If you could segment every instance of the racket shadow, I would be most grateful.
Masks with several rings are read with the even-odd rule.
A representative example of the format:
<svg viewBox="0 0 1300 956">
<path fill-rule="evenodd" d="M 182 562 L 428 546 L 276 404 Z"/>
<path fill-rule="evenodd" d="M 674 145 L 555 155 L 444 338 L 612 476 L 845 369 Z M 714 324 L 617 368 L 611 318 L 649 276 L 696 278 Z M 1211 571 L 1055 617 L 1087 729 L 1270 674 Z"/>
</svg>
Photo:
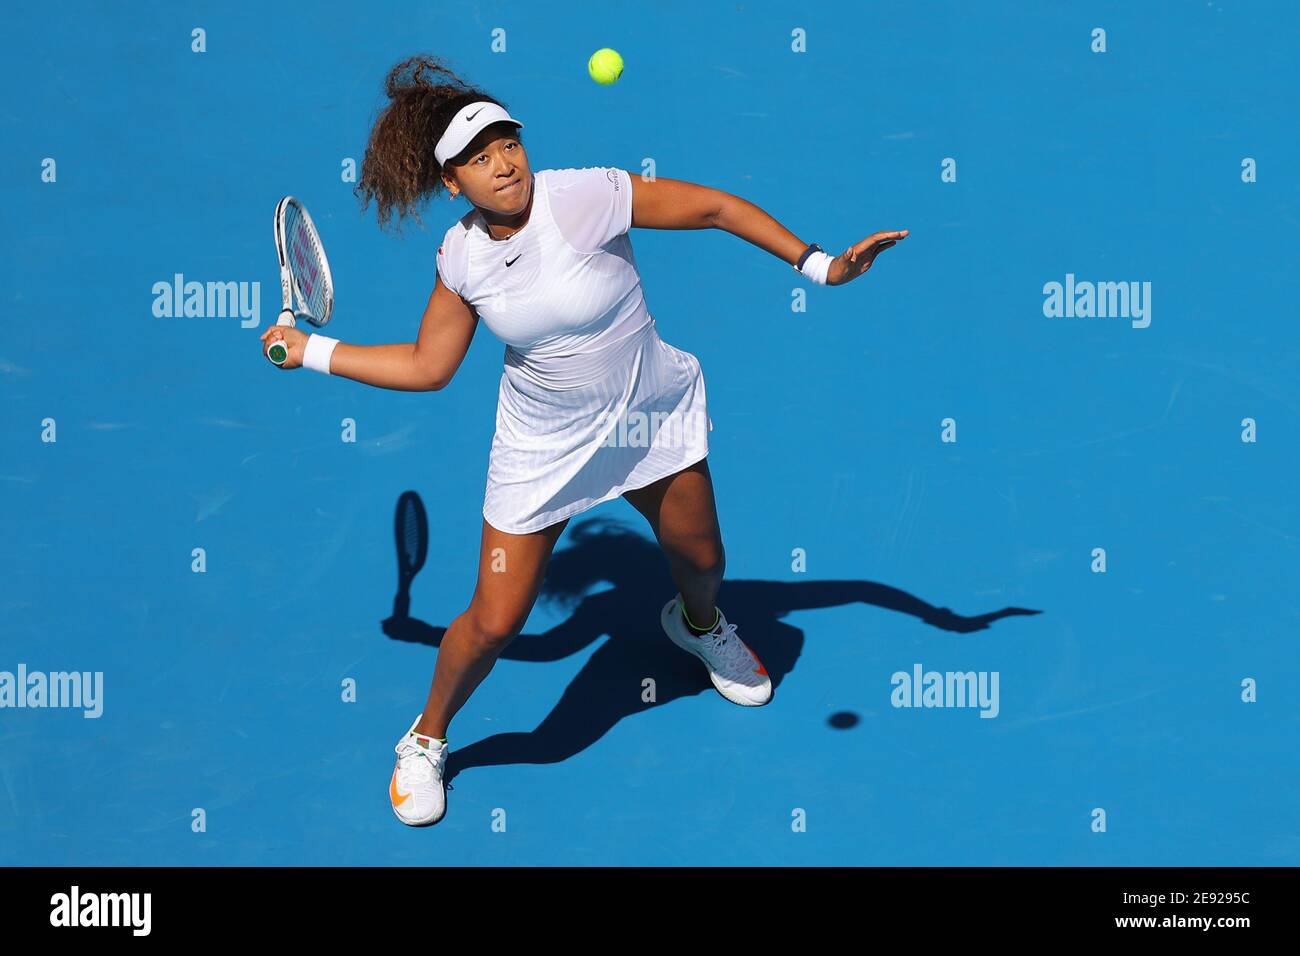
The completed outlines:
<svg viewBox="0 0 1300 956">
<path fill-rule="evenodd" d="M 558 661 L 603 640 L 548 714 L 532 731 L 497 733 L 450 752 L 445 779 L 473 767 L 560 763 L 592 745 L 623 719 L 682 698 L 715 692 L 701 664 L 669 642 L 659 623 L 660 610 L 676 591 L 658 544 L 612 519 L 592 518 L 570 527 L 548 566 L 539 598 L 568 616 L 547 631 L 520 634 L 501 655 L 502 659 L 542 663 Z M 1030 609 L 1006 608 L 974 616 L 962 616 L 887 585 L 865 580 L 820 581 L 725 580 L 717 603 L 739 628 L 739 634 L 761 658 L 777 692 L 802 653 L 806 633 L 781 618 L 795 611 L 860 603 L 909 615 L 946 632 L 971 633 L 985 629 L 1000 618 L 1041 613 Z M 409 616 L 394 616 L 382 621 L 383 632 L 391 639 L 437 647 L 447 629 Z M 643 700 L 647 679 L 653 680 L 653 700 Z M 591 595 L 585 592 L 602 583 L 609 588 Z"/>
</svg>

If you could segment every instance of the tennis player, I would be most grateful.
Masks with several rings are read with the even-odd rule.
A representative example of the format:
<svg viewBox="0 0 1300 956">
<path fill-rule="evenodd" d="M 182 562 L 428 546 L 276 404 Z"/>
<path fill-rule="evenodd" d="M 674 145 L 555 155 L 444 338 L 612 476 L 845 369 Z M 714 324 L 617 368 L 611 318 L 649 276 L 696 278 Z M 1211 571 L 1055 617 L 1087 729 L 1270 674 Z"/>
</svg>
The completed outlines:
<svg viewBox="0 0 1300 956">
<path fill-rule="evenodd" d="M 616 496 L 625 498 L 647 519 L 665 555 L 678 591 L 663 607 L 660 622 L 669 639 L 701 660 L 722 697 L 741 706 L 763 705 L 772 697 L 771 679 L 715 602 L 724 571 L 724 552 L 707 461 L 709 421 L 700 361 L 662 341 L 645 299 L 629 235 L 630 228 L 725 230 L 763 249 L 817 284 L 842 285 L 867 272 L 878 253 L 906 237 L 907 230 L 876 232 L 834 257 L 804 242 L 757 206 L 723 191 L 672 179 L 647 180 L 615 168 L 532 170 L 516 121 L 495 98 L 467 84 L 434 58 L 420 56 L 395 65 L 386 80 L 387 102 L 371 133 L 357 190 L 365 206 L 375 201 L 381 226 L 417 216 L 422 203 L 442 192 L 467 199 L 471 209 L 445 233 L 436 255 L 437 278 L 414 343 L 361 346 L 276 325 L 262 334 L 263 347 L 282 337 L 289 350 L 284 369 L 302 366 L 379 387 L 409 391 L 442 390 L 460 367 L 480 319 L 506 346 L 486 486 L 477 586 L 467 609 L 452 621 L 442 640 L 425 709 L 396 745 L 397 759 L 389 790 L 393 812 L 406 825 L 432 824 L 445 814 L 444 774 L 450 722 L 524 625 L 538 594 L 552 549 L 570 518 Z"/>
</svg>

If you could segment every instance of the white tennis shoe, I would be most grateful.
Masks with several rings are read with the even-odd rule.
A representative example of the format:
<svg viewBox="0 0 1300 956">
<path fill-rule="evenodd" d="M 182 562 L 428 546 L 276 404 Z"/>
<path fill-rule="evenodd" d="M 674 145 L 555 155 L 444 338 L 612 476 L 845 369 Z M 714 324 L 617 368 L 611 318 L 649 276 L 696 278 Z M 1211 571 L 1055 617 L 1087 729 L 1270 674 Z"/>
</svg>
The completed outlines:
<svg viewBox="0 0 1300 956">
<path fill-rule="evenodd" d="M 421 718 L 421 714 L 395 746 L 395 751 L 398 757 L 390 785 L 390 800 L 395 815 L 404 823 L 411 826 L 422 826 L 438 822 L 445 815 L 446 801 L 443 777 L 446 763 L 448 746 L 438 739 L 415 733 L 414 729 Z"/>
<path fill-rule="evenodd" d="M 723 697 L 741 706 L 759 706 L 767 703 L 773 694 L 771 680 L 757 656 L 736 634 L 737 626 L 728 622 L 719 609 L 717 623 L 711 632 L 698 637 L 687 628 L 680 593 L 665 605 L 661 613 L 661 624 L 668 637 L 680 647 L 703 661 L 714 686 Z"/>
</svg>

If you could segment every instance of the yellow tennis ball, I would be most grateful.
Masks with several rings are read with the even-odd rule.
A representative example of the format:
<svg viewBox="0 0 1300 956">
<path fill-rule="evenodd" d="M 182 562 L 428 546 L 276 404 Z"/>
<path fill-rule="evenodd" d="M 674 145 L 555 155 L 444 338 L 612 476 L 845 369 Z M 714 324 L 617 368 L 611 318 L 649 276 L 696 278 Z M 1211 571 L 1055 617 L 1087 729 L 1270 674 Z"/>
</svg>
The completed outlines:
<svg viewBox="0 0 1300 956">
<path fill-rule="evenodd" d="M 588 62 L 588 71 L 592 79 L 600 85 L 610 85 L 616 82 L 620 77 L 624 67 L 623 59 L 617 51 L 609 48 L 603 48 L 593 53 Z"/>
</svg>

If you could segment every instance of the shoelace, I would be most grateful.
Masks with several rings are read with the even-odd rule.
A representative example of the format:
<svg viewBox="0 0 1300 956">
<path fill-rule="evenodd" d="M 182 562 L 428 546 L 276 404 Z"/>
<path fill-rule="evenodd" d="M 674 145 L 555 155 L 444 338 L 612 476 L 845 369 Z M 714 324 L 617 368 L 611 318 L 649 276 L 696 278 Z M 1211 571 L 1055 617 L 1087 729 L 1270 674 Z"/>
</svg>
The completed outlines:
<svg viewBox="0 0 1300 956">
<path fill-rule="evenodd" d="M 719 632 L 707 634 L 705 638 L 709 641 L 709 649 L 715 657 L 729 665 L 738 665 L 742 662 L 748 663 L 751 658 L 739 638 L 731 640 L 739 627 L 735 624 L 729 622 Z"/>
<path fill-rule="evenodd" d="M 427 783 L 433 776 L 436 758 L 428 750 L 408 740 L 401 741 L 394 749 L 399 757 L 398 776 L 399 782 L 417 785 Z M 408 760 L 413 757 L 422 759 Z"/>
</svg>

